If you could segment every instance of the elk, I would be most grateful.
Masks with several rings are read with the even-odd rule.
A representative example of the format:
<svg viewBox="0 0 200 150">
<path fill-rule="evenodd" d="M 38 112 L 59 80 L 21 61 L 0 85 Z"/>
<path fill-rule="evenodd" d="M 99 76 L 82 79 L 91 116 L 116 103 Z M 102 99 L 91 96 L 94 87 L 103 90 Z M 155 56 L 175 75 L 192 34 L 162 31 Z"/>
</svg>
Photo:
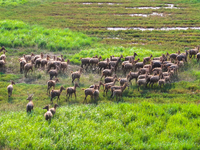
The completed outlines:
<svg viewBox="0 0 200 150">
<path fill-rule="evenodd" d="M 79 87 L 80 87 L 76 82 L 74 86 L 75 87 L 68 87 L 66 91 L 67 91 L 66 98 L 68 94 L 69 95 L 68 99 L 71 95 L 71 99 L 72 97 L 73 92 L 74 94 L 76 99 L 76 88 Z"/>
<path fill-rule="evenodd" d="M 59 105 L 58 104 L 54 104 L 54 107 L 49 109 L 49 112 L 50 110 L 53 115 L 56 113 L 56 109 Z"/>
<path fill-rule="evenodd" d="M 7 86 L 8 96 L 9 97 L 12 95 L 13 87 L 14 84 L 15 86 L 15 82 L 13 81 L 11 81 L 10 85 Z"/>
<path fill-rule="evenodd" d="M 138 69 L 143 68 L 144 64 L 145 66 L 146 60 L 143 60 L 143 62 L 137 62 L 135 65 L 135 70 Z"/>
<path fill-rule="evenodd" d="M 118 80 L 120 84 L 120 86 L 125 85 L 123 84 L 128 83 L 128 78 L 127 77 L 125 78 L 119 78 Z"/>
<path fill-rule="evenodd" d="M 0 60 L 2 60 L 6 61 L 6 59 L 5 50 L 1 56 L 0 55 Z"/>
<path fill-rule="evenodd" d="M 120 96 L 121 98 L 122 96 L 122 94 L 125 89 L 127 85 L 125 83 L 124 85 L 119 88 L 120 89 L 113 88 L 112 98 L 113 96 L 113 99 L 116 95 L 116 100 L 117 102 L 117 98 L 118 96 L 120 100 Z M 119 101 L 119 100 L 118 100 L 118 101 Z"/>
<path fill-rule="evenodd" d="M 43 58 L 43 53 L 39 54 L 41 55 L 35 55 L 34 61 L 35 65 L 35 68 L 39 67 L 37 68 L 39 68 L 41 64 L 41 62 Z"/>
<path fill-rule="evenodd" d="M 30 69 L 33 73 L 33 63 L 34 65 L 33 59 L 30 63 L 26 63 L 24 66 L 24 73 L 26 78 L 27 76 L 27 74 Z"/>
<path fill-rule="evenodd" d="M 189 56 L 191 59 L 193 55 L 195 58 L 196 55 L 199 51 L 199 46 L 198 46 L 194 49 L 192 49 L 188 50 Z"/>
<path fill-rule="evenodd" d="M 137 52 L 136 54 L 135 51 L 133 56 L 127 56 L 125 57 L 125 61 L 128 61 L 130 58 L 134 60 L 137 55 L 138 57 Z"/>
<path fill-rule="evenodd" d="M 55 86 L 58 81 L 59 83 L 59 79 L 57 78 L 54 80 L 49 80 L 47 83 L 47 87 L 48 85 L 47 90 L 47 94 L 49 90 L 49 95 L 50 93 L 50 89 L 52 86 L 54 90 L 55 88 Z"/>
<path fill-rule="evenodd" d="M 116 73 L 118 65 L 121 59 L 121 56 L 120 59 L 119 59 L 116 61 L 111 61 L 109 62 L 109 66 L 110 70 L 112 66 L 113 67 L 115 68 L 115 73 Z M 113 57 L 111 56 L 110 55 L 111 58 L 110 59 Z"/>
<path fill-rule="evenodd" d="M 125 75 L 127 71 L 129 71 L 133 70 L 133 69 L 135 62 L 132 58 L 130 61 L 131 62 L 128 62 L 124 64 L 122 64 L 122 67 L 124 71 L 124 73 Z M 139 60 L 139 59 L 138 58 L 138 60 Z"/>
<path fill-rule="evenodd" d="M 111 57 L 111 61 L 118 61 L 118 60 L 121 61 L 121 58 L 123 58 L 123 55 L 121 54 L 120 57 L 115 57 L 113 56 Z M 120 60 L 119 59 L 120 59 Z"/>
<path fill-rule="evenodd" d="M 56 66 L 56 69 L 52 69 L 48 71 L 48 72 L 50 76 L 50 80 L 52 80 L 52 79 L 55 75 L 56 79 L 58 74 L 59 68 L 60 67 Z"/>
<path fill-rule="evenodd" d="M 184 59 L 185 59 L 185 62 L 187 62 L 187 58 L 188 52 L 186 49 L 185 53 L 182 53 L 175 58 L 179 61 L 180 61 Z"/>
<path fill-rule="evenodd" d="M 5 68 L 5 61 L 4 60 L 0 60 L 0 68 L 4 68 L 3 69 Z"/>
<path fill-rule="evenodd" d="M 96 66 L 102 58 L 100 55 L 98 59 L 98 57 L 96 58 L 92 58 L 89 60 L 89 64 L 90 64 L 92 68 L 94 64 L 94 67 L 96 67 Z"/>
<path fill-rule="evenodd" d="M 138 92 L 141 85 L 145 85 L 146 88 L 147 86 L 147 79 L 145 78 L 141 79 L 138 79 L 137 82 L 138 88 Z"/>
<path fill-rule="evenodd" d="M 83 104 L 86 100 L 87 103 L 86 97 L 87 98 L 88 95 L 90 95 L 93 100 L 94 95 L 94 91 L 95 93 L 96 89 L 98 89 L 98 88 L 96 84 L 94 88 L 81 89 L 84 90 L 85 96 L 85 100 L 84 98 Z"/>
<path fill-rule="evenodd" d="M 140 71 L 136 72 L 131 72 L 131 70 L 127 76 L 128 81 L 131 83 L 132 86 L 132 84 L 131 80 L 134 79 L 135 79 L 136 83 L 139 75 L 140 75 Z"/>
<path fill-rule="evenodd" d="M 101 78 L 101 80 L 103 76 L 107 77 L 108 76 L 112 76 L 112 74 L 114 71 L 114 67 L 111 66 L 111 69 L 105 69 L 102 71 L 102 75 Z"/>
<path fill-rule="evenodd" d="M 113 95 L 114 88 L 116 91 L 117 89 L 121 89 L 122 87 L 123 86 L 111 86 L 110 91 L 111 89 L 111 96 L 110 97 L 114 96 Z M 124 86 L 124 90 L 128 85 L 128 83 L 124 83 L 123 87 Z"/>
<path fill-rule="evenodd" d="M 34 106 L 33 102 L 32 101 L 33 95 L 35 94 L 32 94 L 28 96 L 27 100 L 29 100 L 28 104 L 26 105 L 26 109 L 27 113 L 32 111 Z"/>
<path fill-rule="evenodd" d="M 47 105 L 42 109 L 47 109 L 47 111 L 44 115 L 45 119 L 47 120 L 51 120 L 51 119 L 53 116 L 52 112 L 49 110 L 49 105 Z"/>
<path fill-rule="evenodd" d="M 20 73 L 23 73 L 25 64 L 26 64 L 26 60 L 24 59 L 19 59 L 20 63 Z"/>
<path fill-rule="evenodd" d="M 48 60 L 49 62 L 50 56 L 48 55 L 47 54 L 46 59 L 42 59 L 41 62 L 41 66 L 43 69 L 46 65 L 47 67 Z"/>
<path fill-rule="evenodd" d="M 8 52 L 7 51 L 3 45 L 0 50 L 0 52 L 4 50 L 4 51 Z"/>
<path fill-rule="evenodd" d="M 51 98 L 51 102 L 53 103 L 52 99 L 57 96 L 58 97 L 57 100 L 57 104 L 58 102 L 58 98 L 60 101 L 60 94 L 61 94 L 63 90 L 64 90 L 66 89 L 62 86 L 61 85 L 60 90 L 53 90 L 53 88 L 50 94 Z"/>
<path fill-rule="evenodd" d="M 68 58 L 67 62 L 61 62 L 61 69 L 63 72 L 63 74 L 66 70 L 67 72 L 68 63 L 69 65 L 70 61 Z"/>
<path fill-rule="evenodd" d="M 153 75 L 150 79 L 150 84 L 149 82 L 150 86 L 154 87 L 153 86 L 153 84 L 158 82 L 159 80 L 160 78 L 161 80 L 162 75 L 163 77 L 162 72 L 158 72 L 160 73 L 157 75 Z"/>
<path fill-rule="evenodd" d="M 197 62 L 199 62 L 200 58 L 200 53 L 197 53 L 196 58 L 197 58 Z"/>
<path fill-rule="evenodd" d="M 146 63 L 147 62 L 151 61 L 151 57 L 153 57 L 152 54 L 148 57 L 144 57 L 143 60 L 144 62 L 144 59 Z"/>
<path fill-rule="evenodd" d="M 32 60 L 32 56 L 36 56 L 32 53 L 31 55 L 24 55 L 26 54 L 23 55 L 27 63 L 28 62 Z"/>
<path fill-rule="evenodd" d="M 111 86 L 114 86 L 116 81 L 119 81 L 115 78 L 113 82 L 105 83 L 104 86 L 104 94 L 106 91 L 106 96 L 107 94 L 107 93 Z"/>
<path fill-rule="evenodd" d="M 64 59 L 62 54 L 60 58 L 58 57 L 57 56 L 57 61 L 63 61 Z"/>
<path fill-rule="evenodd" d="M 117 75 L 116 74 L 112 77 L 107 77 L 104 79 L 105 83 L 113 82 L 116 77 L 117 79 Z"/>
<path fill-rule="evenodd" d="M 108 58 L 104 61 L 102 61 L 98 62 L 99 71 L 101 72 L 102 68 L 105 69 L 109 66 L 109 58 Z"/>
<path fill-rule="evenodd" d="M 79 82 L 81 74 L 82 74 L 83 69 L 81 68 L 80 67 L 79 71 L 73 72 L 72 70 L 71 72 L 72 80 L 72 84 L 77 77 L 78 81 Z"/>
</svg>

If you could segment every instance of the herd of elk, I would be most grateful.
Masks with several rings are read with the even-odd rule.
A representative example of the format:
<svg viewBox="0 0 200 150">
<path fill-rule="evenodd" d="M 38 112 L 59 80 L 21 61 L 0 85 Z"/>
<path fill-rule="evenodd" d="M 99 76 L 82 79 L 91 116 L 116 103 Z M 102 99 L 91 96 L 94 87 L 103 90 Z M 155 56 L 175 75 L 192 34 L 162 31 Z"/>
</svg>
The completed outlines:
<svg viewBox="0 0 200 150">
<path fill-rule="evenodd" d="M 103 85 L 104 92 L 107 96 L 108 91 L 111 90 L 111 98 L 115 97 L 117 102 L 122 96 L 123 91 L 131 84 L 132 86 L 131 80 L 135 79 L 138 89 L 138 91 L 143 84 L 146 88 L 149 84 L 149 88 L 153 88 L 154 84 L 158 84 L 161 89 L 166 83 L 171 83 L 174 75 L 178 75 L 179 68 L 183 67 L 187 61 L 187 57 L 189 56 L 189 58 L 196 57 L 198 62 L 200 58 L 199 47 L 198 45 L 196 48 L 187 50 L 183 53 L 179 52 L 170 54 L 169 53 L 163 54 L 159 57 L 153 57 L 151 53 L 149 57 L 144 57 L 142 61 L 138 58 L 136 60 L 137 52 L 130 56 L 123 57 L 123 55 L 119 55 L 121 57 L 111 56 L 102 61 L 102 56 L 94 56 L 91 58 L 80 58 L 81 62 L 81 68 L 76 72 L 71 71 L 72 83 L 73 84 L 75 79 L 79 81 L 82 73 L 85 69 L 87 72 L 89 65 L 94 71 L 97 67 L 99 72 L 100 70 L 101 74 L 100 80 L 104 77 L 104 83 L 100 81 L 99 84 L 100 85 L 95 84 L 84 90 L 85 96 L 83 103 L 87 102 L 87 97 L 89 94 L 96 103 L 99 97 L 100 89 L 101 85 Z M 75 83 L 74 86 L 65 88 L 62 85 L 59 90 L 55 90 L 55 84 L 59 81 L 57 77 L 59 72 L 59 71 L 66 72 L 68 66 L 70 61 L 69 60 L 65 61 L 62 54 L 60 57 L 53 56 L 52 60 L 48 54 L 44 58 L 44 54 L 36 55 L 32 53 L 29 55 L 23 55 L 23 57 L 19 58 L 20 66 L 20 72 L 25 74 L 25 78 L 30 69 L 33 73 L 33 67 L 38 68 L 46 69 L 50 76 L 50 79 L 47 83 L 47 94 L 49 94 L 51 98 L 51 102 L 53 103 L 53 98 L 57 96 L 57 103 L 63 90 L 66 90 L 66 97 L 68 98 L 74 94 L 76 99 L 76 88 L 81 86 L 77 83 Z M 44 116 L 46 120 L 51 120 L 56 111 L 57 104 L 56 103 L 53 108 L 49 109 L 49 104 L 42 109 L 48 109 Z M 4 67 L 6 62 L 5 47 L 0 48 L 0 52 L 3 51 L 3 53 L 0 57 L 0 68 Z M 30 101 L 29 102 L 26 107 L 27 112 L 31 112 L 33 109 L 32 94 L 26 99 Z M 9 98 L 12 94 L 13 86 L 16 82 L 11 81 L 11 84 L 7 88 Z M 121 75 L 125 74 L 125 77 L 118 78 L 117 72 L 122 72 Z M 118 80 L 120 86 L 115 85 Z M 53 86 L 52 90 L 49 89 Z M 115 73 L 112 77 L 112 75 L 115 71 Z M 53 80 L 54 76 L 56 78 Z"/>
</svg>

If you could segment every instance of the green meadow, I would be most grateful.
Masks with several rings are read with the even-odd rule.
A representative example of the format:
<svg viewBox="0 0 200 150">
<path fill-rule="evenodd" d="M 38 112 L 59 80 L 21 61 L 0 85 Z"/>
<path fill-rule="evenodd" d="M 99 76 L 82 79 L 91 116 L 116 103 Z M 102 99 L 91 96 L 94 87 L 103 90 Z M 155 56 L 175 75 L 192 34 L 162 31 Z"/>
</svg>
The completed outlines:
<svg viewBox="0 0 200 150">
<path fill-rule="evenodd" d="M 183 52 L 198 45 L 200 40 L 200 30 L 193 30 L 192 27 L 200 27 L 200 18 L 199 14 L 200 0 L 157 0 L 153 1 L 145 0 L 120 0 L 116 1 L 96 0 L 85 1 L 81 0 L 46 0 L 42 1 L 36 0 L 0 0 L 0 47 L 5 46 L 8 51 L 6 55 L 6 70 L 0 72 L 0 149 L 123 149 L 199 149 L 200 140 L 199 135 L 200 117 L 199 100 L 200 92 L 200 65 L 195 58 L 188 58 L 188 63 L 178 70 L 178 75 L 174 76 L 171 84 L 166 84 L 162 89 L 156 85 L 152 88 L 141 87 L 139 92 L 135 80 L 123 93 L 122 99 L 117 103 L 116 98 L 110 98 L 110 90 L 106 96 L 101 86 L 97 105 L 88 95 L 87 104 L 83 104 L 85 96 L 84 90 L 93 84 L 99 84 L 101 74 L 95 71 L 90 70 L 82 74 L 79 82 L 80 88 L 77 88 L 77 98 L 66 98 L 66 90 L 62 92 L 55 116 L 49 121 L 44 120 L 44 106 L 50 104 L 50 97 L 47 93 L 47 83 L 50 75 L 44 70 L 36 69 L 25 78 L 24 74 L 20 74 L 18 60 L 23 54 L 40 53 L 59 56 L 63 54 L 65 60 L 70 59 L 70 64 L 66 73 L 58 73 L 59 81 L 55 88 L 59 90 L 60 86 L 72 87 L 70 71 L 78 71 L 81 62 L 80 58 L 97 56 L 101 55 L 103 59 L 108 58 L 112 55 L 117 56 L 128 56 L 136 52 L 141 60 L 145 57 L 152 55 L 157 57 L 167 53 Z M 27 96 L 33 93 L 34 110 L 32 113 L 26 113 Z M 145 31 L 129 29 L 125 30 L 108 30 L 108 28 L 135 28 L 156 28 L 157 30 Z M 12 95 L 9 99 L 6 88 L 9 84 L 10 80 L 16 81 Z M 178 28 L 191 27 L 187 30 L 158 30 L 164 27 L 167 28 L 180 27 Z M 160 9 L 133 9 L 136 7 L 157 7 Z M 121 78 L 126 76 L 119 70 L 116 75 Z M 130 16 L 134 14 L 144 14 L 149 17 L 137 16 Z M 166 8 L 169 4 L 174 4 L 172 8 Z M 57 104 L 56 98 L 52 101 Z M 163 15 L 152 15 L 154 13 Z"/>
</svg>

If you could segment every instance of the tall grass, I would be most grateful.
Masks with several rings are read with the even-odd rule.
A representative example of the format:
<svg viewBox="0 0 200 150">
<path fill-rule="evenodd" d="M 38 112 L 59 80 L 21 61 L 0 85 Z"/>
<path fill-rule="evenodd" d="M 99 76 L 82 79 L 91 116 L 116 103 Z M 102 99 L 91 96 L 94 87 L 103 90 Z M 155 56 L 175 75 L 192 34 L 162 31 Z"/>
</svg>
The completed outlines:
<svg viewBox="0 0 200 150">
<path fill-rule="evenodd" d="M 142 104 L 127 104 L 129 103 L 113 104 L 105 103 L 97 106 L 93 105 L 73 105 L 65 107 L 59 107 L 51 122 L 45 121 L 43 115 L 46 112 L 40 107 L 34 108 L 34 112 L 32 114 L 28 114 L 24 111 L 12 112 L 2 112 L 0 120 L 0 141 L 1 146 L 13 149 L 167 149 L 199 149 L 199 140 L 200 111 L 199 106 L 192 104 L 156 104 L 145 102 L 140 103 Z"/>
<path fill-rule="evenodd" d="M 15 6 L 26 3 L 27 2 L 29 1 L 27 0 L 0 0 L 0 6 L 6 6 L 10 5 Z"/>
<path fill-rule="evenodd" d="M 73 49 L 79 50 L 83 47 L 87 46 L 91 46 L 91 42 L 95 42 L 96 38 L 91 38 L 81 33 L 77 32 L 72 32 L 71 30 L 67 29 L 49 29 L 45 28 L 35 25 L 31 26 L 21 21 L 11 20 L 3 20 L 5 21 L 0 21 L 0 45 L 4 45 L 6 47 L 13 47 L 11 48 L 20 47 L 35 47 L 41 48 L 48 49 L 52 51 L 73 50 L 75 50 Z"/>
</svg>

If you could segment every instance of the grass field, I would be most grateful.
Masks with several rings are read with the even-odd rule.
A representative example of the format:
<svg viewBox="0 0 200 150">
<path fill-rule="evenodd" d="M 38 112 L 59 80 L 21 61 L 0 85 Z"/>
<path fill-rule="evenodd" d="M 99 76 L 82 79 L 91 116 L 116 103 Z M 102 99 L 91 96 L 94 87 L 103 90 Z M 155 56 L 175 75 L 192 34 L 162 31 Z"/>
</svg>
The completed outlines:
<svg viewBox="0 0 200 150">
<path fill-rule="evenodd" d="M 4 45 L 8 50 L 6 62 L 6 70 L 0 73 L 0 149 L 167 149 L 199 149 L 199 145 L 200 141 L 199 136 L 199 119 L 200 65 L 194 58 L 189 59 L 188 63 L 184 67 L 180 69 L 178 75 L 174 77 L 172 84 L 168 84 L 161 88 L 157 86 L 150 88 L 141 87 L 139 92 L 135 81 L 132 81 L 132 86 L 125 90 L 121 102 L 116 102 L 115 98 L 110 98 L 110 91 L 107 96 L 103 92 L 103 88 L 100 89 L 100 95 L 97 106 L 89 97 L 87 98 L 88 104 L 83 104 L 85 95 L 83 90 L 93 84 L 99 82 L 100 78 L 100 74 L 91 71 L 85 72 L 81 75 L 80 84 L 80 88 L 77 88 L 77 98 L 67 99 L 65 90 L 61 95 L 57 111 L 51 122 L 45 121 L 44 116 L 45 110 L 42 109 L 45 105 L 50 104 L 50 98 L 47 94 L 47 87 L 46 83 L 49 79 L 49 75 L 44 71 L 40 69 L 34 69 L 34 73 L 28 74 L 27 78 L 20 74 L 18 58 L 30 53 L 39 54 L 42 52 L 46 54 L 59 56 L 63 54 L 65 59 L 70 59 L 70 64 L 66 73 L 57 75 L 60 81 L 56 86 L 58 90 L 62 84 L 65 88 L 73 86 L 71 82 L 71 75 L 70 71 L 75 71 L 79 69 L 80 65 L 80 57 L 91 57 L 97 55 L 101 55 L 104 60 L 111 55 L 119 56 L 123 53 L 123 56 L 131 55 L 136 52 L 139 59 L 152 55 L 156 57 L 167 52 L 172 53 L 185 50 L 199 45 L 200 30 L 177 30 L 165 31 L 155 30 L 151 31 L 129 30 L 123 30 L 113 31 L 106 28 L 130 28 L 134 27 L 145 28 L 182 27 L 200 27 L 200 17 L 198 11 L 200 8 L 200 0 L 188 0 L 157 0 L 153 1 L 145 0 L 127 1 L 117 0 L 119 1 L 93 0 L 86 1 L 80 0 L 71 1 L 57 0 L 51 0 L 39 1 L 40 0 L 13 1 L 5 0 L 0 2 L 0 47 Z M 33 93 L 34 110 L 31 114 L 27 114 L 25 110 L 28 102 L 26 99 L 30 93 Z M 8 98 L 6 88 L 9 84 L 10 80 L 14 80 L 16 84 L 11 98 Z M 132 9 L 135 7 L 142 7 L 142 6 L 155 8 L 160 7 L 157 9 Z M 145 14 L 149 17 L 135 16 L 131 16 L 131 14 Z M 175 9 L 167 8 L 168 4 L 174 4 Z M 118 77 L 125 77 L 122 72 L 117 72 Z M 155 15 L 151 15 L 154 13 L 163 14 L 163 16 Z"/>
</svg>

